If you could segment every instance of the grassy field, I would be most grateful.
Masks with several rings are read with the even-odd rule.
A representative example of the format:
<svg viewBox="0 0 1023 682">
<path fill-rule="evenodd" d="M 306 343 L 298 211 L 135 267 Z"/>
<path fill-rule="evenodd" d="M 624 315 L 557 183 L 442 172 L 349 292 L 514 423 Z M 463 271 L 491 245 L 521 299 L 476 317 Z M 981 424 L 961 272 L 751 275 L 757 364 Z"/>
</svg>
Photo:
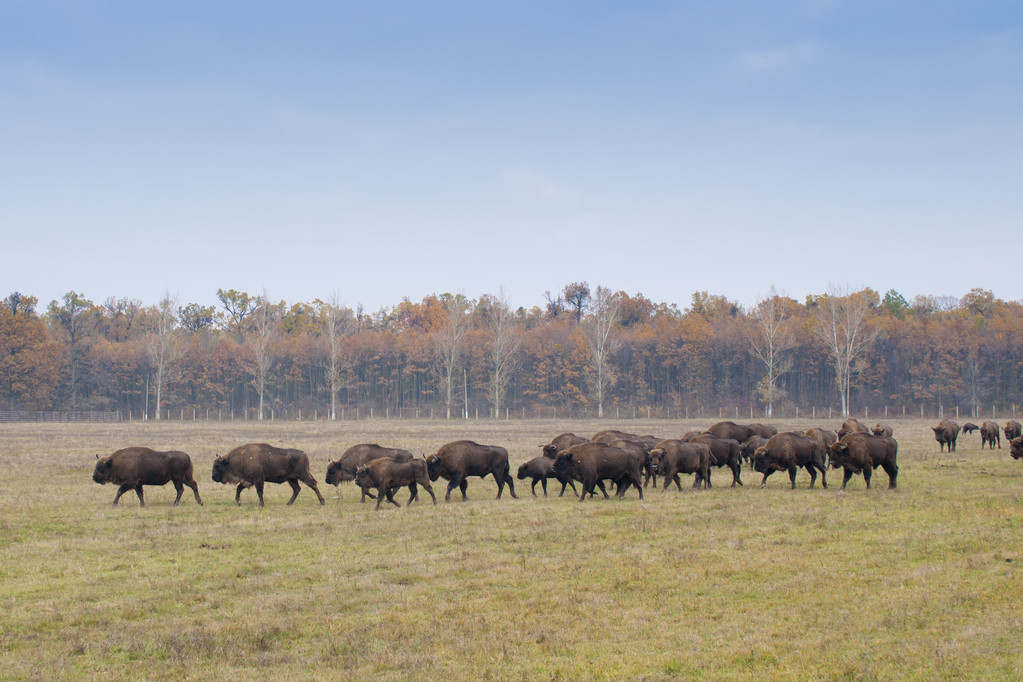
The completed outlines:
<svg viewBox="0 0 1023 682">
<path fill-rule="evenodd" d="M 445 442 L 465 437 L 509 448 L 513 467 L 540 453 L 538 446 L 563 430 L 588 435 L 603 427 L 673 437 L 709 421 L 547 421 L 242 423 L 17 424 L 0 426 L 0 677 L 6 679 L 339 679 L 1018 679 L 1023 678 L 1023 462 L 1012 461 L 1007 449 L 981 452 L 979 435 L 961 437 L 959 452 L 939 454 L 927 421 L 892 421 L 899 443 L 899 490 L 890 492 L 880 469 L 869 492 L 857 476 L 841 494 L 841 472 L 829 472 L 830 489 L 807 489 L 809 476 L 801 471 L 793 492 L 785 474 L 774 474 L 762 491 L 759 474 L 743 469 L 744 488 L 730 489 L 727 470 L 715 470 L 713 490 L 628 492 L 624 501 L 530 496 L 528 481 L 516 482 L 519 499 L 496 500 L 493 480 L 469 479 L 469 503 L 443 503 L 444 481 L 434 484 L 441 503 L 374 510 L 350 483 L 335 489 L 322 483 L 328 459 L 363 441 L 429 453 Z M 264 510 L 249 489 L 236 507 L 232 488 L 210 481 L 213 456 L 252 440 L 301 448 L 308 453 L 327 506 L 305 488 L 292 507 L 285 506 L 291 488 L 268 484 Z M 175 509 L 173 487 L 146 488 L 147 508 L 130 492 L 112 509 L 115 488 L 91 482 L 94 458 L 130 444 L 190 452 L 205 507 L 197 506 L 188 489 Z M 811 422 L 780 421 L 782 428 L 807 428 Z"/>
</svg>

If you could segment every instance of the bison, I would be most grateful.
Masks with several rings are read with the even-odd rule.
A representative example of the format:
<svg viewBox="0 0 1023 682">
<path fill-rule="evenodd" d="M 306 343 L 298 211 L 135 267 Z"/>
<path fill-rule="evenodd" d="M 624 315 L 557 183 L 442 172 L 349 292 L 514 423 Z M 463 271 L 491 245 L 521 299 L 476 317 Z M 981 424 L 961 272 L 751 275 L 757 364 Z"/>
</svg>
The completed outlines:
<svg viewBox="0 0 1023 682">
<path fill-rule="evenodd" d="M 580 481 L 584 485 L 578 501 L 583 502 L 587 494 L 592 494 L 596 485 L 606 479 L 614 481 L 617 487 L 617 495 L 621 500 L 629 485 L 635 485 L 642 500 L 643 494 L 641 483 L 641 458 L 635 454 L 604 443 L 589 442 L 575 445 L 559 453 L 555 460 L 554 471 L 562 476 Z"/>
<path fill-rule="evenodd" d="M 730 421 L 721 421 L 711 426 L 702 433 L 706 434 L 710 434 L 716 437 L 724 439 L 733 439 L 741 443 L 746 441 L 752 435 L 762 435 L 752 431 L 749 426 L 744 425 L 740 425 Z"/>
<path fill-rule="evenodd" d="M 833 431 L 819 427 L 811 427 L 804 432 L 803 435 L 814 439 L 820 443 L 823 452 L 827 452 L 830 445 L 839 439 L 837 433 Z"/>
<path fill-rule="evenodd" d="M 510 470 L 507 450 L 501 446 L 482 445 L 466 439 L 445 444 L 437 452 L 427 458 L 427 463 L 430 480 L 435 481 L 442 477 L 449 481 L 444 501 L 450 501 L 451 491 L 457 487 L 461 490 L 463 500 L 467 500 L 467 477 L 472 476 L 484 477 L 493 474 L 498 486 L 497 499 L 501 498 L 506 483 L 513 498 L 517 498 Z"/>
<path fill-rule="evenodd" d="M 536 496 L 535 490 L 536 484 L 541 482 L 544 496 L 547 496 L 547 480 L 552 478 L 560 482 L 562 486 L 559 496 L 563 496 L 568 485 L 572 486 L 574 493 L 579 494 L 572 480 L 561 476 L 554 471 L 554 459 L 547 456 L 540 456 L 526 462 L 519 467 L 517 477 L 520 481 L 528 478 L 532 479 L 531 489 L 533 496 Z"/>
<path fill-rule="evenodd" d="M 740 454 L 743 460 L 748 463 L 752 464 L 754 452 L 760 447 L 766 444 L 770 437 L 765 437 L 754 435 L 741 444 L 740 449 Z"/>
<path fill-rule="evenodd" d="M 935 439 L 939 443 L 941 452 L 947 446 L 949 452 L 955 451 L 959 430 L 958 424 L 944 417 L 937 426 L 931 427 L 935 434 Z"/>
<path fill-rule="evenodd" d="M 583 438 L 572 433 L 562 433 L 554 438 L 548 443 L 540 446 L 542 450 L 543 456 L 554 459 L 559 451 L 564 450 L 573 445 L 580 443 L 587 442 L 587 439 Z"/>
<path fill-rule="evenodd" d="M 698 489 L 702 486 L 710 488 L 710 473 L 709 468 L 712 458 L 710 446 L 704 443 L 690 442 L 674 439 L 667 439 L 657 444 L 650 452 L 652 469 L 664 477 L 662 492 L 668 488 L 673 481 L 681 492 L 682 488 L 678 474 L 695 474 L 693 487 Z"/>
<path fill-rule="evenodd" d="M 962 434 L 969 434 L 980 429 L 978 425 L 968 422 L 962 426 Z"/>
<path fill-rule="evenodd" d="M 162 486 L 169 482 L 173 483 L 177 493 L 173 506 L 178 505 L 182 496 L 184 484 L 190 487 L 198 504 L 203 505 L 198 492 L 197 484 L 193 477 L 193 465 L 189 455 L 180 451 L 159 452 L 146 447 L 135 446 L 117 450 L 110 455 L 101 457 L 97 453 L 93 479 L 98 484 L 114 483 L 119 486 L 112 505 L 116 507 L 121 496 L 129 490 L 134 489 L 140 502 L 140 506 L 145 507 L 143 485 L 153 485 Z"/>
<path fill-rule="evenodd" d="M 214 462 L 212 473 L 212 481 L 226 484 L 237 483 L 235 500 L 240 506 L 240 494 L 245 488 L 255 487 L 258 496 L 260 508 L 264 506 L 263 490 L 265 482 L 276 483 L 289 483 L 294 493 L 287 504 L 292 505 L 300 491 L 299 480 L 314 491 L 321 505 L 325 503 L 315 480 L 310 473 L 308 456 L 302 450 L 278 448 L 265 443 L 251 443 L 237 447 L 224 456 L 218 455 Z"/>
<path fill-rule="evenodd" d="M 862 473 L 867 487 L 869 490 L 873 470 L 880 466 L 889 476 L 889 489 L 896 489 L 898 472 L 897 459 L 897 443 L 894 438 L 888 436 L 860 433 L 850 433 L 829 447 L 829 461 L 833 469 L 841 467 L 845 470 L 841 490 L 845 490 L 846 485 L 854 474 Z"/>
<path fill-rule="evenodd" d="M 892 427 L 886 424 L 878 423 L 870 430 L 873 435 L 891 437 L 893 436 L 893 431 Z"/>
<path fill-rule="evenodd" d="M 371 487 L 377 488 L 377 502 L 376 507 L 378 511 L 384 498 L 395 506 L 400 507 L 393 497 L 394 492 L 400 487 L 409 487 L 410 495 L 407 505 L 411 504 L 418 496 L 417 484 L 423 486 L 430 495 L 435 505 L 437 501 L 430 482 L 426 460 L 421 459 L 399 460 L 388 457 L 382 457 L 371 461 L 357 469 L 354 481 L 364 490 Z"/>
<path fill-rule="evenodd" d="M 1004 433 L 1006 440 L 1010 442 L 1015 439 L 1023 436 L 1023 426 L 1018 421 L 1010 420 L 1006 422 L 1004 429 Z"/>
<path fill-rule="evenodd" d="M 1015 459 L 1023 458 L 1023 437 L 1017 437 L 1010 442 L 1010 452 L 1011 456 Z"/>
<path fill-rule="evenodd" d="M 358 444 L 347 449 L 338 460 L 329 462 L 325 478 L 326 484 L 337 486 L 342 482 L 355 480 L 355 475 L 359 467 L 379 458 L 388 458 L 398 461 L 408 461 L 413 459 L 412 453 L 403 449 L 382 447 L 375 444 Z M 374 497 L 366 488 L 362 488 L 360 502 L 364 502 L 366 497 Z"/>
<path fill-rule="evenodd" d="M 733 473 L 732 487 L 743 485 L 740 477 L 741 469 L 741 446 L 739 442 L 733 439 L 720 438 L 708 433 L 693 438 L 690 442 L 707 444 L 711 451 L 711 466 L 721 467 L 727 465 Z M 707 486 L 710 487 L 710 479 L 708 473 Z"/>
<path fill-rule="evenodd" d="M 850 433 L 860 432 L 869 433 L 870 429 L 853 417 L 848 417 L 841 425 L 837 431 L 837 435 L 839 439 Z"/>
<path fill-rule="evenodd" d="M 768 439 L 779 432 L 777 428 L 773 426 L 756 423 L 752 423 L 747 426 L 750 432 L 750 435 L 757 435 L 765 439 Z"/>
<path fill-rule="evenodd" d="M 1000 428 L 996 422 L 988 420 L 983 422 L 980 428 L 983 449 L 985 444 L 989 444 L 989 449 L 994 449 L 996 441 L 1000 450 Z"/>
<path fill-rule="evenodd" d="M 822 486 L 827 489 L 824 452 L 819 442 L 796 433 L 786 432 L 773 436 L 768 443 L 757 450 L 754 457 L 754 470 L 763 473 L 762 488 L 766 486 L 767 477 L 775 471 L 787 470 L 791 481 L 791 487 L 795 489 L 795 477 L 799 467 L 805 468 L 811 476 L 810 488 L 814 487 L 818 469 L 821 473 Z"/>
</svg>

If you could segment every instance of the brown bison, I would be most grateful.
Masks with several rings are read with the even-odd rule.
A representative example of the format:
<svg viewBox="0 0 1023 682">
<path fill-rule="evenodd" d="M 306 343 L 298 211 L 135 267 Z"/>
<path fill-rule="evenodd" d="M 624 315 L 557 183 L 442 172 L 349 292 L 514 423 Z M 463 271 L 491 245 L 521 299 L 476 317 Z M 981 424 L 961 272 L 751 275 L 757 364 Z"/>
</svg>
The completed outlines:
<svg viewBox="0 0 1023 682">
<path fill-rule="evenodd" d="M 1023 458 L 1023 437 L 1017 437 L 1010 442 L 1010 452 L 1011 456 L 1015 459 Z"/>
<path fill-rule="evenodd" d="M 731 438 L 727 439 L 719 438 L 711 434 L 701 434 L 689 442 L 702 443 L 709 446 L 711 453 L 711 466 L 721 467 L 727 465 L 733 473 L 732 487 L 743 485 L 740 477 L 741 469 L 741 446 L 739 442 Z M 710 480 L 708 471 L 707 487 L 710 487 Z"/>
<path fill-rule="evenodd" d="M 639 440 L 642 438 L 637 434 L 629 433 L 611 429 L 613 430 L 603 430 L 596 432 L 590 441 L 608 444 L 613 441 L 621 439 L 628 440 Z"/>
<path fill-rule="evenodd" d="M 779 432 L 777 428 L 773 426 L 756 423 L 752 423 L 747 426 L 751 435 L 757 435 L 763 438 L 768 439 Z"/>
<path fill-rule="evenodd" d="M 97 454 L 93 477 L 94 482 L 101 484 L 112 483 L 119 486 L 111 506 L 117 506 L 120 497 L 129 490 L 134 489 L 140 502 L 140 506 L 145 507 L 143 485 L 153 485 L 162 486 L 169 482 L 173 483 L 177 493 L 173 506 L 178 505 L 182 496 L 184 484 L 190 487 L 198 504 L 203 505 L 198 492 L 197 484 L 193 477 L 193 466 L 189 455 L 180 451 L 159 452 L 149 448 L 136 446 L 120 449 L 107 456 L 101 457 Z"/>
<path fill-rule="evenodd" d="M 554 471 L 564 477 L 580 481 L 583 485 L 579 499 L 581 503 L 588 494 L 592 494 L 596 486 L 605 479 L 610 479 L 617 485 L 617 498 L 622 499 L 628 487 L 633 484 L 638 490 L 640 499 L 644 498 L 641 483 L 641 459 L 635 454 L 600 442 L 589 442 L 575 445 L 559 453 L 555 460 Z"/>
<path fill-rule="evenodd" d="M 583 438 L 572 433 L 562 433 L 554 438 L 548 443 L 540 446 L 542 450 L 543 456 L 554 459 L 559 451 L 564 450 L 573 445 L 580 443 L 587 442 L 587 439 Z"/>
<path fill-rule="evenodd" d="M 740 425 L 730 421 L 722 421 L 714 424 L 703 432 L 705 434 L 710 434 L 716 437 L 724 439 L 733 439 L 741 443 L 746 441 L 752 435 L 761 435 L 752 431 L 749 426 L 744 425 Z"/>
<path fill-rule="evenodd" d="M 867 487 L 869 490 L 873 470 L 880 466 L 889 476 L 889 489 L 896 489 L 898 472 L 897 459 L 897 443 L 894 438 L 888 436 L 860 433 L 851 433 L 831 445 L 829 451 L 829 462 L 834 469 L 841 467 L 845 470 L 841 490 L 845 490 L 847 484 L 854 474 L 862 473 Z"/>
<path fill-rule="evenodd" d="M 817 440 L 821 445 L 823 452 L 827 452 L 830 445 L 839 439 L 836 432 L 818 427 L 811 427 L 804 432 L 803 435 Z"/>
<path fill-rule="evenodd" d="M 891 437 L 893 436 L 893 431 L 892 427 L 886 424 L 878 423 L 870 430 L 873 435 Z"/>
<path fill-rule="evenodd" d="M 648 450 L 656 445 L 659 439 L 650 444 L 649 440 L 639 441 L 623 439 L 616 439 L 607 444 L 634 454 L 640 459 L 644 488 L 648 485 L 652 478 L 656 487 L 656 477 L 651 469 L 650 460 L 650 456 Z"/>
<path fill-rule="evenodd" d="M 848 417 L 841 425 L 837 431 L 838 438 L 841 439 L 845 434 L 858 432 L 869 433 L 870 429 L 853 417 Z"/>
<path fill-rule="evenodd" d="M 437 452 L 427 458 L 427 463 L 430 480 L 435 481 L 442 477 L 449 481 L 444 501 L 450 501 L 451 491 L 457 487 L 461 490 L 463 500 L 467 500 L 467 477 L 493 475 L 498 485 L 497 499 L 501 498 L 506 483 L 513 498 L 517 498 L 514 488 L 514 483 L 510 473 L 508 453 L 506 449 L 500 446 L 482 445 L 466 439 L 445 444 Z"/>
<path fill-rule="evenodd" d="M 962 434 L 969 434 L 980 429 L 980 427 L 973 423 L 968 422 L 962 426 Z"/>
<path fill-rule="evenodd" d="M 955 451 L 959 430 L 958 424 L 946 418 L 942 418 L 938 426 L 931 427 L 935 434 L 935 439 L 939 443 L 941 452 L 947 446 L 949 452 Z"/>
<path fill-rule="evenodd" d="M 376 507 L 378 511 L 384 498 L 395 506 L 400 507 L 393 497 L 394 492 L 401 487 L 407 487 L 411 490 L 407 506 L 418 498 L 417 484 L 423 486 L 430 495 L 435 505 L 437 501 L 430 483 L 426 461 L 422 459 L 399 460 L 388 457 L 382 457 L 371 461 L 357 469 L 354 481 L 364 490 L 371 487 L 377 489 L 377 502 Z"/>
<path fill-rule="evenodd" d="M 355 481 L 355 475 L 359 467 L 379 458 L 388 458 L 398 461 L 409 461 L 413 459 L 412 453 L 403 449 L 382 447 L 376 444 L 358 444 L 347 449 L 338 460 L 329 462 L 325 478 L 326 484 L 337 486 L 342 482 Z M 362 488 L 360 502 L 364 502 L 367 495 L 373 499 L 374 495 L 366 488 Z"/>
<path fill-rule="evenodd" d="M 788 471 L 791 482 L 791 488 L 795 489 L 795 477 L 799 467 L 805 468 L 811 476 L 810 488 L 814 487 L 818 469 L 821 473 L 822 486 L 827 489 L 824 451 L 819 442 L 796 433 L 785 432 L 773 436 L 768 443 L 757 450 L 754 457 L 754 470 L 763 473 L 762 488 L 766 486 L 767 477 L 775 471 Z"/>
<path fill-rule="evenodd" d="M 245 488 L 255 487 L 258 496 L 260 508 L 264 506 L 263 490 L 265 482 L 276 483 L 289 483 L 294 493 L 287 504 L 292 505 L 300 491 L 299 480 L 314 491 L 321 505 L 325 503 L 315 480 L 310 473 L 308 456 L 302 450 L 278 448 L 265 443 L 251 443 L 234 448 L 225 456 L 218 455 L 213 463 L 212 480 L 224 484 L 237 483 L 235 502 L 240 505 L 240 494 Z"/>
<path fill-rule="evenodd" d="M 985 444 L 989 444 L 989 449 L 994 449 L 996 441 L 1000 450 L 1000 428 L 996 422 L 988 420 L 983 422 L 980 428 L 983 449 Z"/>
<path fill-rule="evenodd" d="M 541 483 L 544 495 L 547 496 L 547 480 L 553 478 L 562 484 L 559 496 L 563 496 L 567 486 L 571 485 L 575 494 L 579 494 L 572 480 L 561 476 L 554 472 L 554 459 L 547 456 L 541 456 L 530 460 L 520 466 L 517 472 L 517 479 L 522 480 L 528 478 L 532 479 L 531 489 L 533 496 L 537 496 L 535 490 L 537 483 Z"/>
<path fill-rule="evenodd" d="M 665 439 L 650 451 L 652 468 L 664 478 L 662 492 L 668 488 L 671 482 L 675 483 L 680 492 L 682 488 L 678 474 L 695 474 L 693 487 L 698 489 L 702 486 L 710 488 L 710 473 L 709 469 L 712 457 L 710 447 L 706 443 L 690 442 L 674 439 Z"/>
<path fill-rule="evenodd" d="M 756 450 L 766 444 L 770 437 L 765 437 L 754 435 L 741 444 L 740 449 L 740 454 L 743 460 L 748 463 L 752 464 L 754 454 Z"/>
<path fill-rule="evenodd" d="M 1004 429 L 1004 434 L 1007 441 L 1011 441 L 1022 436 L 1023 436 L 1023 426 L 1018 421 L 1010 420 L 1006 422 Z"/>
</svg>

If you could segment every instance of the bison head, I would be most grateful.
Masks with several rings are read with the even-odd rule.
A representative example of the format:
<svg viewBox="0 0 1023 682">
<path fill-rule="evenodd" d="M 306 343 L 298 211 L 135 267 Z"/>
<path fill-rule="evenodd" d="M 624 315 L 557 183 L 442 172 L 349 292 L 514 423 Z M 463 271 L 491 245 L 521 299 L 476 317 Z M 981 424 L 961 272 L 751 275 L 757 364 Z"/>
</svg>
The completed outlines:
<svg viewBox="0 0 1023 682">
<path fill-rule="evenodd" d="M 766 446 L 761 446 L 755 450 L 753 457 L 753 467 L 755 472 L 765 473 L 766 471 L 768 455 Z"/>
<path fill-rule="evenodd" d="M 650 468 L 653 473 L 658 473 L 660 470 L 660 466 L 666 451 L 662 448 L 653 448 L 648 451 L 650 459 Z"/>
<path fill-rule="evenodd" d="M 227 483 L 228 471 L 228 463 L 227 459 L 217 454 L 212 469 L 212 481 L 220 483 Z"/>
<path fill-rule="evenodd" d="M 373 486 L 373 480 L 367 468 L 363 465 L 358 467 L 355 473 L 354 480 L 357 485 L 362 488 Z"/>
<path fill-rule="evenodd" d="M 112 459 L 108 456 L 102 458 L 97 454 L 97 460 L 93 475 L 93 479 L 96 483 L 105 484 L 110 481 L 110 477 L 112 469 Z"/>
<path fill-rule="evenodd" d="M 519 468 L 517 472 L 517 479 L 524 480 L 528 475 L 528 468 L 529 470 L 528 464 L 522 464 Z"/>
<path fill-rule="evenodd" d="M 427 470 L 428 475 L 431 481 L 437 481 L 440 476 L 441 464 L 441 459 L 436 453 L 426 458 Z"/>
<path fill-rule="evenodd" d="M 1023 437 L 1017 437 L 1010 442 L 1010 454 L 1015 459 L 1019 459 L 1023 458 Z"/>
<path fill-rule="evenodd" d="M 566 451 L 561 451 L 555 458 L 553 468 L 554 472 L 565 477 L 570 477 L 573 464 L 573 453 Z"/>
<path fill-rule="evenodd" d="M 841 467 L 846 460 L 849 454 L 849 447 L 847 443 L 840 440 L 830 445 L 828 452 L 828 462 L 832 468 L 836 469 Z"/>
<path fill-rule="evenodd" d="M 543 456 L 548 458 L 555 459 L 557 455 L 557 447 L 551 443 L 549 443 L 541 446 Z"/>
<path fill-rule="evenodd" d="M 351 474 L 343 470 L 341 462 L 331 460 L 326 471 L 325 482 L 329 485 L 333 485 L 337 486 L 340 482 L 354 480 Z"/>
</svg>

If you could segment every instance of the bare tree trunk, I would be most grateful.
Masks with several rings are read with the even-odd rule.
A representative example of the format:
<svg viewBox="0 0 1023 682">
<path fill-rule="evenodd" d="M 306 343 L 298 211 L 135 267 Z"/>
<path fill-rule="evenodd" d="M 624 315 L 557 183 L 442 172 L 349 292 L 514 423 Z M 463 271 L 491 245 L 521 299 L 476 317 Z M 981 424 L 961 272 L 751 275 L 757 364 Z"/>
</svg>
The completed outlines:
<svg viewBox="0 0 1023 682">
<path fill-rule="evenodd" d="M 266 379 L 275 359 L 273 345 L 279 333 L 278 323 L 279 310 L 269 302 L 268 295 L 265 290 L 263 294 L 259 299 L 259 303 L 252 314 L 253 326 L 253 333 L 251 340 L 255 362 L 254 372 L 257 383 L 259 405 L 258 410 L 258 420 L 264 420 L 264 408 Z"/>
<path fill-rule="evenodd" d="M 485 302 L 484 317 L 491 332 L 491 341 L 490 358 L 493 370 L 492 376 L 493 400 L 493 417 L 499 418 L 502 400 L 510 375 L 514 367 L 517 355 L 521 347 L 522 339 L 517 321 L 509 306 L 506 296 L 502 290 L 498 295 Z"/>
<path fill-rule="evenodd" d="M 476 304 L 461 294 L 456 295 L 442 294 L 440 298 L 441 304 L 447 314 L 445 322 L 435 333 L 434 339 L 437 350 L 440 357 L 445 379 L 445 394 L 446 416 L 450 421 L 453 401 L 453 388 L 454 374 L 459 360 L 462 342 Z"/>
<path fill-rule="evenodd" d="M 754 355 L 764 363 L 767 371 L 766 382 L 759 391 L 766 401 L 768 418 L 773 415 L 773 403 L 782 392 L 777 386 L 778 377 L 790 369 L 791 361 L 781 356 L 795 345 L 795 336 L 784 322 L 785 316 L 779 305 L 777 292 L 772 284 L 767 298 L 760 301 L 750 314 L 756 324 L 754 330 L 747 335 Z"/>
<path fill-rule="evenodd" d="M 591 299 L 590 314 L 585 320 L 583 325 L 591 358 L 591 370 L 593 378 L 593 388 L 597 403 L 597 414 L 600 419 L 603 415 L 603 402 L 606 389 L 613 379 L 612 367 L 609 360 L 619 346 L 620 342 L 615 332 L 618 320 L 620 300 L 608 289 L 598 286 Z"/>
<path fill-rule="evenodd" d="M 868 349 L 877 336 L 878 331 L 867 326 L 867 318 L 870 308 L 866 290 L 854 294 L 831 285 L 827 294 L 817 301 L 817 306 L 814 310 L 814 332 L 832 354 L 843 417 L 848 417 L 851 381 L 854 361 Z"/>
</svg>

